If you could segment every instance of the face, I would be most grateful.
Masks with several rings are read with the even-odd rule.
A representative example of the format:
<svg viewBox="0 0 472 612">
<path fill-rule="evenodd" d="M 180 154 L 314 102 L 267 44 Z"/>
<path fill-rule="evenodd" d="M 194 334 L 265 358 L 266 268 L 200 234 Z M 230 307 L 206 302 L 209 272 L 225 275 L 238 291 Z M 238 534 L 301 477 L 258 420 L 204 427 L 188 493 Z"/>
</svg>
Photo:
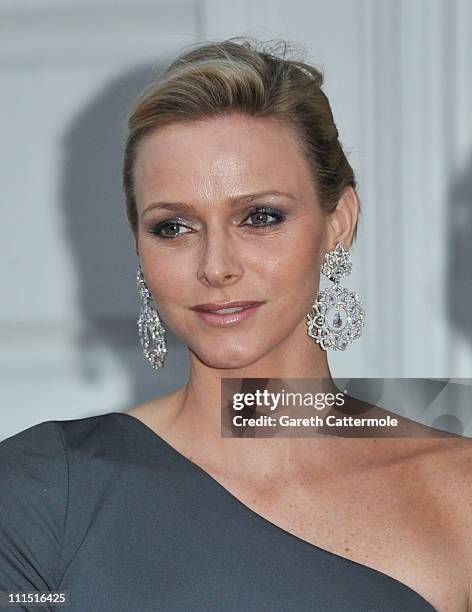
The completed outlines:
<svg viewBox="0 0 472 612">
<path fill-rule="evenodd" d="M 238 368 L 247 366 L 268 355 L 296 348 L 300 341 L 313 343 L 306 334 L 306 317 L 318 288 L 319 272 L 324 251 L 325 219 L 320 209 L 309 168 L 291 129 L 271 119 L 230 115 L 221 117 L 165 127 L 145 137 L 139 145 L 134 172 L 138 219 L 137 247 L 146 281 L 164 321 L 202 362 L 213 368 Z M 211 315 L 199 312 L 193 308 L 202 304 L 240 302 L 261 303 L 239 314 Z"/>
</svg>

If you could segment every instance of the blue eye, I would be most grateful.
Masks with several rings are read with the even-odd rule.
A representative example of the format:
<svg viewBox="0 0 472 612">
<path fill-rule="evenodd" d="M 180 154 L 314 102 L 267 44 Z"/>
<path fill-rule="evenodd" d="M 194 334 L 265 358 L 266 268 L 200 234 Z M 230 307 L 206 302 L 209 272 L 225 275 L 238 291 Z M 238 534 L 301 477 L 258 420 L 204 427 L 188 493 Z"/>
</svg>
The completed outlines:
<svg viewBox="0 0 472 612">
<path fill-rule="evenodd" d="M 179 232 L 179 228 L 187 227 L 191 231 L 189 227 L 175 220 L 165 220 L 153 226 L 149 231 L 160 238 L 168 239 L 168 238 L 172 239 L 187 233 L 189 232 Z"/>
<path fill-rule="evenodd" d="M 247 219 L 256 219 L 256 221 L 246 225 L 253 226 L 266 227 L 280 223 L 284 220 L 285 216 L 284 214 L 271 208 L 262 207 L 260 208 L 256 208 L 252 210 Z M 268 217 L 272 217 L 276 220 L 269 223 L 268 224 L 267 220 Z"/>
<path fill-rule="evenodd" d="M 281 223 L 285 218 L 285 214 L 268 207 L 254 207 L 244 221 L 251 219 L 251 222 L 242 225 L 253 228 L 269 228 L 274 225 Z M 183 236 L 192 232 L 192 228 L 181 221 L 177 219 L 166 219 L 154 225 L 149 229 L 150 233 L 161 239 L 174 239 Z M 189 231 L 181 231 L 184 227 Z M 270 216 L 275 220 L 269 221 Z"/>
</svg>

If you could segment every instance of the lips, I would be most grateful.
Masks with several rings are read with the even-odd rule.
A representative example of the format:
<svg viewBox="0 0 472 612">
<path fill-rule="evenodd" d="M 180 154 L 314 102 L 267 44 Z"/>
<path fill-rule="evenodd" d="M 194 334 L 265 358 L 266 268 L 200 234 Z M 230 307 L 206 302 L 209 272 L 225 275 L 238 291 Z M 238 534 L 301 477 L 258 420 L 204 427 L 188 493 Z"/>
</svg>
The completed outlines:
<svg viewBox="0 0 472 612">
<path fill-rule="evenodd" d="M 251 301 L 234 301 L 236 302 L 215 303 L 211 303 L 199 304 L 192 309 L 200 312 L 209 312 L 223 314 L 227 314 L 232 312 L 236 312 L 249 307 L 261 304 L 263 302 Z"/>
<path fill-rule="evenodd" d="M 193 308 L 199 320 L 205 324 L 215 327 L 225 327 L 232 326 L 246 320 L 255 313 L 263 302 L 238 301 L 240 302 L 213 303 L 201 304 Z"/>
</svg>

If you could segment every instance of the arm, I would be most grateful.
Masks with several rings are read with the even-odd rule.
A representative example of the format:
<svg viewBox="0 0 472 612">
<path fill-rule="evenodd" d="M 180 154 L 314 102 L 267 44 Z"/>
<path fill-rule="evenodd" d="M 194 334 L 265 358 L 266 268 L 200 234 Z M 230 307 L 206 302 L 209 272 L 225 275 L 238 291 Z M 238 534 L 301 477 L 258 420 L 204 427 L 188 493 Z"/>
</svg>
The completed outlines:
<svg viewBox="0 0 472 612">
<path fill-rule="evenodd" d="M 55 590 L 60 570 L 64 526 L 67 509 L 68 487 L 68 469 L 67 458 L 60 428 L 55 422 L 49 421 L 31 427 L 7 439 L 0 443 L 0 590 L 23 591 L 46 591 Z"/>
</svg>

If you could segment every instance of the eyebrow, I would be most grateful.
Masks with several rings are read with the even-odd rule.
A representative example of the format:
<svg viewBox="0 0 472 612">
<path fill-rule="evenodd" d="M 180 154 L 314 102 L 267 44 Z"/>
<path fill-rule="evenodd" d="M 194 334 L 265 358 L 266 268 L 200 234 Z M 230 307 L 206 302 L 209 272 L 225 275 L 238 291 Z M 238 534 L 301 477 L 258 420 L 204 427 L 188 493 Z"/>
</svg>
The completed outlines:
<svg viewBox="0 0 472 612">
<path fill-rule="evenodd" d="M 236 196 L 228 198 L 229 208 L 236 208 L 242 205 L 250 203 L 255 200 L 269 196 L 280 196 L 295 200 L 295 196 L 289 193 L 276 190 L 268 190 L 264 191 Z M 141 214 L 141 217 L 155 208 L 180 212 L 195 212 L 195 207 L 187 203 L 181 202 L 154 202 L 147 207 Z"/>
</svg>

